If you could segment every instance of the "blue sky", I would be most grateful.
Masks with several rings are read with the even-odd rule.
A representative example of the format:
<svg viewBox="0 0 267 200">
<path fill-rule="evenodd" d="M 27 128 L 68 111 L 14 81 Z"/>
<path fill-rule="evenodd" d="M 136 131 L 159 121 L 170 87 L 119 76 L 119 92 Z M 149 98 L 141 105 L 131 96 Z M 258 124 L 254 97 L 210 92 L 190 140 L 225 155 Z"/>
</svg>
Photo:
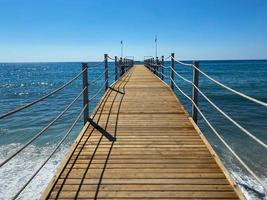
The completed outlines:
<svg viewBox="0 0 267 200">
<path fill-rule="evenodd" d="M 144 55 L 155 55 L 154 36 L 158 35 L 158 55 L 166 55 L 174 51 L 178 59 L 267 59 L 267 0 L 261 0 L 93 0 L 0 0 L 0 62 L 11 61 L 76 61 L 101 60 L 104 53 L 108 53 L 112 56 L 120 54 L 120 40 L 124 41 L 124 55 L 134 55 L 137 59 L 142 59 Z"/>
</svg>

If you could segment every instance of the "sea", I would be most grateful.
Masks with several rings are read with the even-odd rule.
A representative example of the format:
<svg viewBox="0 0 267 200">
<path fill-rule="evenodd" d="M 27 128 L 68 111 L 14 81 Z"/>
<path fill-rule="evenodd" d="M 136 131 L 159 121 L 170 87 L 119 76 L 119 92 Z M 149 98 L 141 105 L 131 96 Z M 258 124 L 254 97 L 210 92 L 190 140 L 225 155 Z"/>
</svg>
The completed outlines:
<svg viewBox="0 0 267 200">
<path fill-rule="evenodd" d="M 65 83 L 81 72 L 81 62 L 41 62 L 39 63 L 0 63 L 0 115 L 33 101 L 47 94 Z M 78 77 L 73 83 L 46 99 L 26 109 L 0 120 L 0 163 L 10 156 L 26 143 L 46 126 L 70 104 L 82 90 L 82 77 Z M 0 200 L 11 199 L 29 179 L 50 154 L 66 133 L 82 110 L 83 106 L 82 95 L 67 112 L 36 140 L 6 164 L 0 168 Z M 206 61 L 202 60 L 200 64 L 200 69 L 215 79 L 232 88 L 267 103 L 267 60 L 238 60 Z M 267 108 L 243 98 L 217 85 L 200 74 L 199 79 L 199 88 L 219 107 L 233 119 L 265 143 L 267 143 Z M 199 95 L 199 107 L 211 124 L 238 155 L 259 177 L 267 186 L 267 150 L 254 141 L 211 106 L 204 98 Z M 199 115 L 198 124 L 203 133 L 243 192 L 248 199 L 263 199 L 264 191 L 260 185 L 242 166 L 217 137 L 201 117 Z M 21 194 L 18 199 L 38 199 L 53 176 L 57 168 L 82 128 L 83 124 L 83 117 L 81 117 L 70 134 L 52 157 Z M 89 62 L 88 76 L 89 82 L 89 98 L 100 91 L 98 95 L 90 102 L 89 111 L 91 113 L 104 93 L 104 90 L 100 90 L 104 82 L 104 77 L 99 78 L 96 82 L 90 83 L 104 72 L 104 64 L 100 62 L 99 66 L 95 66 L 98 62 Z M 176 63 L 174 69 L 186 78 L 192 81 L 193 69 Z M 192 96 L 192 86 L 175 75 L 175 82 L 187 95 Z M 175 93 L 190 115 L 193 105 L 175 88 Z M 114 83 L 114 63 L 110 61 L 108 70 L 110 84 Z M 164 73 L 169 77 L 170 71 L 165 69 Z M 169 78 L 165 78 L 165 83 L 170 84 Z M 165 62 L 165 66 L 169 66 L 171 62 Z M 184 61 L 190 63 L 192 61 Z"/>
</svg>

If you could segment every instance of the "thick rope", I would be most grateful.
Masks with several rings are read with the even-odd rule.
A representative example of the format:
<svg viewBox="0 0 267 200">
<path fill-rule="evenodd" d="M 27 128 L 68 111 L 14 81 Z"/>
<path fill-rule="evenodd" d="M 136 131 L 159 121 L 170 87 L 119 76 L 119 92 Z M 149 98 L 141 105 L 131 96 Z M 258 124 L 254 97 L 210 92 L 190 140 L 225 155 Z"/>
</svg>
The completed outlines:
<svg viewBox="0 0 267 200">
<path fill-rule="evenodd" d="M 17 108 L 13 110 L 1 115 L 0 118 L 1 119 L 5 118 L 6 117 L 16 113 L 37 103 L 49 97 L 58 92 L 64 88 L 69 85 L 74 81 L 86 70 L 88 69 L 86 68 L 82 71 L 72 79 L 63 85 L 58 88 L 54 90 L 48 94 L 36 100 L 32 101 L 32 102 L 25 105 Z"/>
<path fill-rule="evenodd" d="M 34 141 L 38 138 L 47 130 L 59 119 L 62 115 L 70 109 L 70 108 L 78 99 L 83 93 L 87 87 L 85 87 L 81 92 L 67 107 L 55 118 L 45 127 L 39 132 L 31 139 L 25 144 L 17 151 L 10 156 L 2 162 L 0 164 L 0 168 L 7 163 L 13 158 L 17 155 L 28 146 Z"/>
<path fill-rule="evenodd" d="M 98 91 L 90 98 L 89 97 L 89 102 L 93 100 L 94 98 L 98 96 L 98 95 L 104 87 L 107 81 L 108 80 L 106 80 Z"/>
<path fill-rule="evenodd" d="M 267 107 L 267 103 L 264 102 L 249 96 L 245 94 L 233 89 L 218 81 L 208 75 L 195 66 L 196 65 L 181 62 L 176 60 L 172 57 L 176 62 L 185 66 L 190 66 L 197 70 L 198 71 L 207 78 L 218 85 L 238 95 L 246 99 L 256 103 L 265 107 Z"/>
<path fill-rule="evenodd" d="M 93 65 L 92 65 L 88 63 L 88 67 L 96 67 L 101 65 L 106 61 L 104 60 L 100 62 Z"/>
<path fill-rule="evenodd" d="M 12 199 L 16 199 L 24 190 L 28 185 L 40 171 L 50 159 L 55 153 L 71 132 L 76 124 L 77 124 L 78 121 L 86 108 L 87 108 L 88 104 L 86 104 L 76 119 L 72 125 L 61 140 L 56 146 L 52 152 L 47 158 L 34 173 L 30 178 L 22 187 L 15 195 Z"/>
<path fill-rule="evenodd" d="M 188 99 L 189 99 L 196 108 L 204 120 L 220 140 L 227 148 L 235 157 L 243 166 L 257 181 L 261 184 L 265 191 L 265 195 L 267 192 L 267 186 L 265 186 L 264 182 L 247 166 L 243 161 L 234 151 L 225 141 L 216 130 L 210 123 L 207 119 L 203 114 L 199 108 L 196 104 L 186 93 L 182 91 L 180 87 L 177 86 L 177 85 L 172 78 L 170 78 L 173 83 L 178 90 Z"/>
<path fill-rule="evenodd" d="M 98 77 L 93 80 L 94 81 L 89 82 L 89 84 L 93 84 L 102 77 L 104 76 L 107 70 L 106 68 Z"/>
<path fill-rule="evenodd" d="M 242 131 L 258 143 L 266 149 L 267 149 L 267 145 L 251 133 L 246 129 L 239 124 L 239 123 L 234 120 L 228 115 L 223 111 L 207 97 L 195 84 L 178 73 L 171 67 L 171 70 L 178 76 L 185 81 L 189 83 L 195 88 L 196 88 L 199 93 L 208 101 L 211 105 L 225 117 L 236 126 Z"/>
</svg>

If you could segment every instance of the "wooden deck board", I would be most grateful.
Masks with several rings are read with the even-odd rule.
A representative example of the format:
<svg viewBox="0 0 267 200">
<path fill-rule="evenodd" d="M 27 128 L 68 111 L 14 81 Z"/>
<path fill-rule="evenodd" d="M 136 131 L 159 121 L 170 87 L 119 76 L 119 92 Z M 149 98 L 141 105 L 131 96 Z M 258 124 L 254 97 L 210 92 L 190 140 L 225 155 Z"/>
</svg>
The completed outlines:
<svg viewBox="0 0 267 200">
<path fill-rule="evenodd" d="M 87 127 L 78 137 L 69 155 L 44 193 L 41 199 L 235 199 L 244 198 L 227 174 L 227 172 L 213 151 L 188 117 L 186 112 L 169 87 L 143 66 L 135 66 L 120 80 L 112 86 L 124 94 L 112 90 L 108 90 L 94 114 L 93 120 L 110 134 L 117 138 L 112 142 L 107 139 L 97 130 L 87 123 Z"/>
</svg>

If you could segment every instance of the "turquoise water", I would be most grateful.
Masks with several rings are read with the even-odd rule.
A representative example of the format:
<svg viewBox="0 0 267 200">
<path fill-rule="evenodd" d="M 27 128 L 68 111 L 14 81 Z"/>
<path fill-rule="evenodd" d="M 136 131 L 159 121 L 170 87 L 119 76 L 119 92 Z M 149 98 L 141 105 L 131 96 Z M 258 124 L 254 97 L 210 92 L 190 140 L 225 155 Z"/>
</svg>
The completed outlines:
<svg viewBox="0 0 267 200">
<path fill-rule="evenodd" d="M 69 80 L 81 71 L 81 63 L 0 63 L 0 113 L 4 113 L 44 95 Z M 80 77 L 74 83 L 48 99 L 10 117 L 0 120 L 0 161 L 2 161 L 14 152 L 45 126 L 65 108 L 78 94 L 82 89 L 82 81 Z M 80 98 L 68 112 L 44 134 L 17 157 L 0 169 L 0 199 L 9 199 L 20 186 L 22 182 L 26 182 L 33 172 L 49 154 L 51 150 L 60 140 L 82 109 L 82 98 Z M 267 61 L 263 60 L 259 61 L 200 61 L 200 68 L 209 75 L 235 89 L 267 103 Z M 243 99 L 217 86 L 200 75 L 200 87 L 208 97 L 234 119 L 267 144 L 267 109 L 261 106 Z M 201 97 L 199 103 L 200 108 L 217 130 L 241 157 L 263 180 L 267 181 L 267 157 L 266 151 L 223 117 Z M 201 118 L 199 118 L 199 126 L 236 180 L 241 185 L 243 190 L 250 199 L 261 198 L 262 189 L 238 163 L 218 140 Z M 39 195 L 52 176 L 60 161 L 79 132 L 83 123 L 82 118 L 60 149 L 33 181 L 21 196 L 21 200 L 39 198 L 30 191 L 36 191 Z M 192 80 L 192 69 L 177 64 L 174 68 L 187 78 Z M 175 77 L 175 82 L 191 97 L 192 89 L 190 85 L 177 77 Z M 103 72 L 105 66 L 89 68 L 89 81 L 93 79 Z M 89 96 L 93 96 L 96 91 L 101 87 L 104 81 L 101 79 L 94 84 L 90 85 Z M 190 113 L 192 105 L 175 89 L 177 95 Z M 114 82 L 114 64 L 109 62 L 109 83 Z M 92 111 L 104 92 L 103 90 L 98 97 L 90 104 L 90 111 Z M 171 63 L 166 62 L 166 67 Z M 170 71 L 165 71 L 167 75 Z"/>
</svg>

